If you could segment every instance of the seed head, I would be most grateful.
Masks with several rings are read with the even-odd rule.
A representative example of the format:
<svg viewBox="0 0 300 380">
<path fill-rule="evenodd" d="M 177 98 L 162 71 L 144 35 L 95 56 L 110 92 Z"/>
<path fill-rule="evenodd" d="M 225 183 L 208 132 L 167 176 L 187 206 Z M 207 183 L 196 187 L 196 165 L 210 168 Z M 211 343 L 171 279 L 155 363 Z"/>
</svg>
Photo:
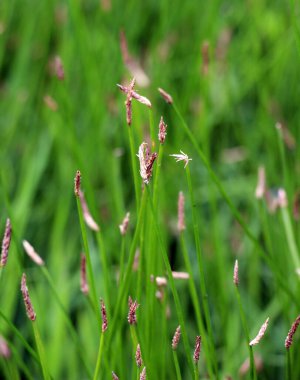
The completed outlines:
<svg viewBox="0 0 300 380">
<path fill-rule="evenodd" d="M 136 311 L 139 306 L 139 305 L 135 299 L 134 303 L 131 298 L 132 297 L 129 297 L 128 302 L 129 311 L 128 314 L 128 323 L 132 325 L 137 323 L 136 316 Z"/>
<path fill-rule="evenodd" d="M 85 222 L 90 229 L 97 232 L 100 230 L 99 226 L 95 221 L 92 216 L 88 208 L 88 206 L 84 196 L 84 194 L 80 189 L 79 191 L 79 196 Z"/>
<path fill-rule="evenodd" d="M 76 197 L 79 197 L 80 193 L 81 176 L 81 172 L 78 170 L 77 169 L 74 181 L 74 192 Z"/>
<path fill-rule="evenodd" d="M 122 222 L 123 223 L 119 225 L 120 232 L 122 236 L 126 235 L 128 229 L 130 217 L 130 213 L 128 212 L 127 212 L 125 217 L 124 218 Z"/>
<path fill-rule="evenodd" d="M 31 321 L 35 321 L 36 317 L 35 310 L 34 312 L 33 306 L 31 301 L 26 283 L 26 277 L 25 273 L 23 273 L 21 283 L 21 290 L 25 306 L 26 310 L 26 313 L 28 317 Z"/>
<path fill-rule="evenodd" d="M 193 358 L 195 363 L 197 364 L 199 360 L 201 348 L 201 336 L 197 336 L 196 339 L 194 354 Z"/>
<path fill-rule="evenodd" d="M 150 179 L 152 175 L 153 167 L 154 162 L 157 157 L 157 153 L 152 153 L 151 155 L 147 143 L 144 142 L 140 145 L 138 155 L 140 163 L 140 174 L 145 184 L 148 184 Z"/>
<path fill-rule="evenodd" d="M 298 316 L 292 325 L 289 331 L 285 341 L 285 348 L 288 349 L 290 348 L 293 342 L 293 337 L 296 332 L 297 329 L 300 323 L 300 315 L 298 315 Z"/>
<path fill-rule="evenodd" d="M 185 229 L 186 228 L 185 223 L 184 203 L 185 200 L 183 192 L 180 191 L 179 193 L 178 200 L 178 221 L 177 226 L 179 233 L 183 232 Z"/>
<path fill-rule="evenodd" d="M 24 240 L 23 241 L 23 245 L 24 249 L 27 254 L 36 264 L 40 266 L 44 265 L 44 261 L 43 260 L 35 250 L 31 244 L 28 241 Z"/>
<path fill-rule="evenodd" d="M 176 160 L 176 162 L 183 161 L 185 162 L 185 166 L 184 167 L 185 169 L 189 162 L 189 161 L 193 160 L 187 156 L 184 152 L 180 150 L 180 154 L 171 154 L 170 156 L 174 157 Z"/>
<path fill-rule="evenodd" d="M 140 380 L 146 380 L 146 367 L 144 367 L 140 375 Z"/>
<path fill-rule="evenodd" d="M 254 345 L 258 344 L 264 335 L 266 331 L 269 322 L 269 318 L 267 318 L 267 319 L 261 327 L 257 335 L 249 344 L 250 346 L 254 346 Z"/>
<path fill-rule="evenodd" d="M 10 219 L 8 218 L 7 217 L 5 230 L 2 243 L 1 257 L 0 260 L 0 267 L 4 267 L 6 265 L 8 257 L 9 250 L 11 239 L 11 235 L 12 231 Z"/>
<path fill-rule="evenodd" d="M 238 266 L 238 260 L 235 261 L 234 270 L 233 277 L 233 281 L 236 286 L 238 286 L 239 282 Z"/>
<path fill-rule="evenodd" d="M 178 326 L 173 337 L 172 342 L 172 349 L 175 350 L 177 349 L 178 344 L 180 340 L 181 332 L 180 326 Z"/>
<path fill-rule="evenodd" d="M 108 325 L 107 316 L 105 305 L 103 300 L 101 299 L 100 298 L 101 308 L 102 325 L 102 333 L 104 333 L 107 329 Z"/>
<path fill-rule="evenodd" d="M 172 104 L 173 102 L 172 96 L 166 92 L 166 91 L 161 88 L 158 88 L 158 90 L 161 95 L 168 104 Z"/>
<path fill-rule="evenodd" d="M 86 269 L 86 257 L 82 252 L 81 257 L 81 263 L 80 278 L 81 290 L 84 295 L 87 295 L 89 291 L 89 287 L 87 282 Z"/>
<path fill-rule="evenodd" d="M 113 372 L 112 373 L 112 379 L 115 380 L 119 380 L 118 376 Z"/>
<path fill-rule="evenodd" d="M 138 344 L 137 347 L 135 357 L 137 366 L 140 368 L 142 365 L 142 360 L 141 353 L 140 344 Z"/>
<path fill-rule="evenodd" d="M 165 124 L 162 115 L 160 121 L 159 125 L 159 129 L 158 138 L 161 144 L 164 144 L 166 136 L 167 125 Z"/>
</svg>

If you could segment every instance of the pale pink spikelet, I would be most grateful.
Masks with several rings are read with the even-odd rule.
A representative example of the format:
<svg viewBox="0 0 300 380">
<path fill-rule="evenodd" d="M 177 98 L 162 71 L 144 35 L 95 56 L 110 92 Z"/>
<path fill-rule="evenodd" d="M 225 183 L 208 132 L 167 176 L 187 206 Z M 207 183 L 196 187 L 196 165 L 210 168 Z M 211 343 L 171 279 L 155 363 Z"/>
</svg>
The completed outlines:
<svg viewBox="0 0 300 380">
<path fill-rule="evenodd" d="M 205 77 L 207 74 L 208 76 L 210 59 L 209 54 L 209 43 L 208 41 L 204 41 L 201 47 L 202 63 L 202 73 Z"/>
<path fill-rule="evenodd" d="M 258 181 L 257 186 L 255 191 L 255 195 L 257 199 L 261 199 L 265 196 L 266 192 L 266 181 L 265 168 L 262 166 L 261 165 L 258 169 Z"/>
<path fill-rule="evenodd" d="M 281 208 L 286 208 L 288 206 L 288 202 L 286 192 L 284 189 L 280 188 L 278 191 L 278 206 Z"/>
<path fill-rule="evenodd" d="M 174 157 L 176 160 L 176 162 L 183 161 L 184 161 L 185 165 L 184 164 L 184 169 L 192 159 L 187 156 L 184 152 L 180 150 L 180 154 L 171 154 L 170 156 Z"/>
<path fill-rule="evenodd" d="M 161 95 L 168 104 L 172 104 L 173 102 L 172 96 L 166 92 L 166 91 L 161 88 L 158 88 L 158 90 Z"/>
<path fill-rule="evenodd" d="M 130 214 L 131 213 L 127 212 L 122 222 L 119 226 L 120 232 L 122 236 L 125 236 L 127 232 L 129 224 L 130 218 Z"/>
<path fill-rule="evenodd" d="M 166 286 L 167 285 L 167 281 L 166 277 L 157 276 L 156 278 L 155 276 L 155 281 L 157 286 L 160 287 Z M 152 280 L 153 281 L 154 279 L 154 275 Z"/>
<path fill-rule="evenodd" d="M 146 380 L 146 367 L 144 367 L 140 375 L 140 380 Z"/>
<path fill-rule="evenodd" d="M 146 87 L 148 86 L 150 82 L 149 77 L 148 77 L 138 61 L 132 57 L 129 53 L 128 46 L 126 38 L 125 33 L 122 29 L 120 35 L 120 44 L 123 61 L 125 65 L 131 74 L 131 75 L 135 77 L 138 84 L 142 87 Z"/>
<path fill-rule="evenodd" d="M 165 124 L 162 115 L 160 121 L 159 125 L 159 129 L 158 138 L 160 143 L 163 144 L 164 144 L 166 136 L 167 125 Z"/>
<path fill-rule="evenodd" d="M 154 162 L 157 157 L 157 153 L 152 153 L 151 155 L 147 143 L 144 142 L 140 145 L 139 150 L 137 157 L 138 156 L 140 164 L 140 174 L 145 184 L 148 184 L 150 179 L 152 175 L 153 167 Z"/>
<path fill-rule="evenodd" d="M 107 314 L 105 305 L 103 300 L 101 299 L 100 298 L 101 309 L 102 325 L 102 333 L 103 333 L 107 330 L 108 326 Z"/>
<path fill-rule="evenodd" d="M 43 98 L 44 103 L 50 110 L 54 111 L 54 112 L 58 110 L 58 105 L 56 101 L 55 102 L 54 98 L 49 95 L 45 95 Z"/>
<path fill-rule="evenodd" d="M 6 223 L 4 234 L 2 242 L 1 256 L 0 261 L 0 267 L 4 267 L 5 266 L 7 262 L 8 256 L 11 240 L 12 229 L 10 220 L 11 219 L 7 218 Z"/>
<path fill-rule="evenodd" d="M 267 319 L 261 327 L 257 335 L 249 344 L 251 346 L 257 345 L 263 337 L 265 333 L 268 326 L 269 320 L 269 318 L 267 318 Z"/>
<path fill-rule="evenodd" d="M 24 240 L 22 241 L 24 249 L 27 254 L 32 260 L 34 262 L 38 265 L 40 266 L 44 265 L 44 261 L 43 260 L 35 250 L 31 244 L 28 241 Z"/>
<path fill-rule="evenodd" d="M 80 275 L 80 284 L 81 290 L 83 294 L 87 295 L 89 291 L 89 287 L 87 282 L 86 265 L 86 257 L 82 252 L 81 257 Z"/>
<path fill-rule="evenodd" d="M 81 176 L 81 172 L 78 170 L 77 169 L 74 181 L 74 192 L 76 197 L 79 197 L 80 192 Z"/>
<path fill-rule="evenodd" d="M 237 286 L 239 285 L 239 280 L 238 265 L 238 260 L 235 261 L 233 276 L 233 281 L 236 287 Z"/>
<path fill-rule="evenodd" d="M 7 359 L 11 356 L 11 352 L 7 342 L 1 335 L 0 337 L 0 357 L 6 358 Z"/>
<path fill-rule="evenodd" d="M 176 350 L 179 343 L 181 334 L 181 330 L 180 326 L 178 326 L 173 337 L 172 342 L 172 349 L 175 350 Z"/>
<path fill-rule="evenodd" d="M 201 347 L 201 336 L 197 336 L 196 339 L 195 347 L 194 352 L 193 359 L 196 364 L 198 363 L 200 355 Z"/>
<path fill-rule="evenodd" d="M 189 279 L 189 274 L 186 272 L 184 272 L 172 271 L 172 277 L 175 279 L 180 279 L 185 280 Z"/>
<path fill-rule="evenodd" d="M 185 219 L 184 204 L 185 200 L 184 195 L 182 191 L 179 192 L 178 201 L 178 221 L 177 226 L 178 230 L 180 233 L 184 231 L 186 228 L 185 223 Z"/>
<path fill-rule="evenodd" d="M 64 69 L 62 61 L 60 57 L 58 56 L 56 56 L 54 60 L 54 65 L 55 73 L 58 79 L 62 81 L 62 79 L 63 81 L 65 76 L 64 73 Z"/>
<path fill-rule="evenodd" d="M 136 315 L 136 311 L 139 306 L 139 305 L 136 300 L 134 301 L 132 301 L 131 297 L 129 297 L 128 302 L 129 311 L 128 312 L 128 323 L 132 325 L 137 323 Z"/>
<path fill-rule="evenodd" d="M 92 230 L 97 232 L 100 230 L 99 226 L 95 221 L 92 216 L 88 208 L 88 207 L 84 194 L 80 189 L 79 191 L 79 196 L 85 222 L 88 227 Z"/>
<path fill-rule="evenodd" d="M 119 378 L 113 371 L 112 374 L 112 380 L 119 380 Z"/>
<path fill-rule="evenodd" d="M 291 327 L 285 340 L 285 348 L 288 349 L 290 348 L 293 342 L 293 337 L 296 332 L 298 327 L 300 323 L 300 315 L 298 315 L 298 316 L 294 322 L 293 323 Z"/>
<path fill-rule="evenodd" d="M 31 321 L 35 321 L 36 317 L 35 310 L 34 312 L 33 306 L 31 301 L 26 283 L 26 277 L 25 273 L 23 273 L 21 283 L 21 290 L 25 306 L 26 310 L 26 313 L 28 317 Z"/>
<path fill-rule="evenodd" d="M 137 366 L 140 368 L 142 365 L 142 359 L 140 345 L 139 343 L 137 346 L 135 357 Z"/>
</svg>

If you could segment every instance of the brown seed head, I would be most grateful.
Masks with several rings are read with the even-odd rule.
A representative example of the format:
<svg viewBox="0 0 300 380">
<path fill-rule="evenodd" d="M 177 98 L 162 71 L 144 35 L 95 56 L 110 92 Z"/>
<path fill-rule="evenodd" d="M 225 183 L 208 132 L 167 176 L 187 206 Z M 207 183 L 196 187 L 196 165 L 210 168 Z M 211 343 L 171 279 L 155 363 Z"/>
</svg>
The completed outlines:
<svg viewBox="0 0 300 380">
<path fill-rule="evenodd" d="M 152 175 L 153 167 L 154 162 L 157 157 L 157 153 L 152 153 L 151 155 L 147 143 L 144 142 L 140 145 L 138 155 L 140 163 L 140 174 L 145 184 L 148 184 Z"/>
<path fill-rule="evenodd" d="M 31 244 L 28 241 L 24 240 L 23 241 L 23 245 L 24 249 L 27 254 L 36 264 L 40 266 L 44 265 L 44 261 L 43 260 L 35 250 Z"/>
<path fill-rule="evenodd" d="M 84 194 L 80 189 L 79 192 L 79 196 L 85 222 L 88 227 L 92 230 L 97 232 L 100 230 L 99 226 L 95 221 L 92 216 L 88 208 L 88 206 L 84 196 Z"/>
<path fill-rule="evenodd" d="M 180 191 L 179 193 L 178 200 L 178 221 L 177 226 L 178 230 L 180 233 L 184 231 L 186 227 L 185 224 L 185 219 L 184 206 L 184 202 L 185 200 L 183 192 Z"/>
<path fill-rule="evenodd" d="M 285 348 L 288 349 L 290 348 L 293 342 L 293 337 L 296 332 L 297 329 L 300 323 L 300 315 L 298 315 L 298 316 L 294 322 L 293 323 L 289 331 L 285 341 Z"/>
<path fill-rule="evenodd" d="M 84 295 L 87 295 L 89 291 L 89 287 L 87 282 L 86 267 L 86 257 L 82 252 L 81 257 L 81 265 L 80 278 L 81 290 Z"/>
<path fill-rule="evenodd" d="M 139 306 L 139 305 L 135 299 L 134 303 L 131 298 L 132 297 L 129 297 L 128 304 L 129 308 L 128 317 L 128 323 L 132 325 L 137 323 L 136 316 L 136 311 Z"/>
<path fill-rule="evenodd" d="M 193 358 L 195 363 L 197 364 L 199 360 L 201 348 L 201 336 L 197 336 L 196 339 L 194 354 Z"/>
<path fill-rule="evenodd" d="M 176 350 L 180 340 L 181 332 L 180 326 L 178 326 L 173 337 L 172 342 L 172 349 L 175 350 Z"/>
<path fill-rule="evenodd" d="M 158 88 L 158 90 L 161 95 L 168 104 L 172 104 L 173 102 L 172 96 L 166 92 L 166 91 L 161 88 Z"/>
<path fill-rule="evenodd" d="M 10 219 L 8 218 L 7 217 L 5 230 L 2 242 L 1 256 L 0 261 L 0 267 L 4 267 L 6 265 L 8 257 L 9 250 L 11 239 L 11 235 L 12 231 Z"/>
<path fill-rule="evenodd" d="M 234 270 L 233 277 L 233 281 L 236 286 L 238 286 L 239 282 L 238 266 L 238 260 L 235 261 Z"/>
<path fill-rule="evenodd" d="M 125 217 L 124 218 L 122 222 L 123 223 L 119 225 L 120 232 L 122 236 L 126 235 L 128 229 L 130 217 L 130 213 L 128 212 L 127 212 Z"/>
<path fill-rule="evenodd" d="M 81 176 L 81 172 L 78 170 L 77 169 L 74 181 L 74 192 L 76 197 L 79 197 L 80 193 Z"/>
<path fill-rule="evenodd" d="M 140 380 L 146 380 L 146 367 L 144 367 L 140 375 Z"/>
<path fill-rule="evenodd" d="M 162 115 L 160 121 L 159 125 L 159 129 L 158 138 L 161 144 L 164 144 L 166 136 L 167 125 L 165 124 Z"/>
<path fill-rule="evenodd" d="M 101 308 L 102 325 L 102 333 L 104 333 L 107 329 L 108 325 L 107 316 L 105 305 L 103 300 L 101 299 L 100 298 Z"/>
<path fill-rule="evenodd" d="M 269 322 L 269 318 L 267 318 L 267 319 L 261 327 L 257 335 L 249 344 L 250 346 L 254 346 L 254 345 L 258 344 L 264 335 L 266 331 Z"/>
<path fill-rule="evenodd" d="M 135 357 L 137 366 L 140 368 L 142 365 L 142 360 L 141 353 L 140 344 L 138 344 L 137 347 Z"/>
<path fill-rule="evenodd" d="M 34 312 L 33 306 L 31 301 L 26 283 L 26 277 L 25 273 L 23 273 L 21 283 L 21 290 L 25 306 L 26 310 L 26 313 L 28 317 L 31 321 L 35 321 L 36 317 L 35 310 Z"/>
</svg>

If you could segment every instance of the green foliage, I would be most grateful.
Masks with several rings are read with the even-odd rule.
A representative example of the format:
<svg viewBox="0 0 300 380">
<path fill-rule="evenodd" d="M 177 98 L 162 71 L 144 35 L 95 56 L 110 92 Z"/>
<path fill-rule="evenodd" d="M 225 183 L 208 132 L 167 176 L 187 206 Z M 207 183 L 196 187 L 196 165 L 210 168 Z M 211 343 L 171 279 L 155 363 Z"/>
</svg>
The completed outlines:
<svg viewBox="0 0 300 380">
<path fill-rule="evenodd" d="M 287 355 L 284 342 L 292 322 L 300 313 L 298 264 L 300 227 L 293 211 L 293 202 L 299 189 L 299 155 L 300 35 L 297 22 L 300 10 L 297 1 L 193 1 L 117 0 L 19 1 L 0 2 L 0 230 L 3 235 L 7 216 L 12 220 L 13 235 L 7 265 L 0 271 L 0 334 L 8 343 L 11 353 L 9 358 L 0 357 L 0 378 L 41 378 L 48 371 L 53 379 L 73 379 L 110 378 L 113 370 L 121 380 L 139 378 L 135 361 L 136 339 L 140 344 L 148 379 L 191 379 L 199 373 L 200 378 L 238 378 L 241 365 L 250 356 L 244 330 L 254 337 L 268 316 L 270 323 L 263 340 L 253 348 L 254 356 L 262 361 L 263 367 L 256 375 L 260 379 L 300 378 L 298 336 Z M 133 74 L 124 61 L 120 46 L 120 33 L 123 29 L 130 55 L 141 64 L 151 82 L 144 88 L 138 80 L 134 90 L 151 100 L 151 110 L 132 99 L 132 127 L 126 126 L 125 95 L 116 87 L 117 82 L 128 86 Z M 259 165 L 265 166 L 268 186 L 274 194 L 280 186 L 286 190 L 289 206 L 270 214 L 265 200 L 254 199 Z M 140 143 L 151 140 L 151 150 L 159 153 L 147 191 L 143 191 L 137 155 Z M 82 172 L 82 188 L 90 210 L 101 229 L 95 233 L 83 224 L 79 200 L 78 214 L 73 182 L 77 168 Z M 23 271 L 27 276 L 27 284 L 37 316 L 36 322 L 28 321 L 19 287 Z M 86 297 L 80 290 L 80 255 L 84 250 L 87 256 L 90 294 Z M 176 231 L 178 191 L 185 193 L 186 230 L 180 234 Z M 45 267 L 39 267 L 28 258 L 22 246 L 22 239 L 28 240 L 45 261 Z M 140 304 L 137 313 L 138 324 L 130 329 L 127 320 L 127 301 L 129 295 Z M 168 126 L 166 141 L 162 149 L 157 139 L 158 127 L 161 114 Z M 186 170 L 169 155 L 181 150 L 193 159 Z M 203 346 L 198 367 L 192 362 L 195 337 L 201 334 Z M 107 306 L 108 330 L 102 334 L 100 320 L 100 296 Z M 232 277 L 235 258 L 239 260 L 239 294 L 237 303 Z M 180 323 L 182 338 L 174 355 L 171 346 L 172 336 Z M 121 236 L 119 226 L 128 210 L 131 216 L 127 236 Z M 58 55 L 64 67 L 64 80 L 57 79 L 53 64 Z M 171 280 L 171 270 L 189 272 L 190 280 Z M 167 104 L 157 91 L 158 86 L 164 88 L 174 99 L 174 105 Z M 209 43 L 208 73 L 204 73 L 205 56 L 200 52 L 205 40 Z M 168 277 L 167 287 L 159 289 L 151 275 Z M 132 266 L 138 250 L 140 266 L 134 271 Z M 278 121 L 284 126 L 281 131 L 274 127 Z M 158 289 L 163 292 L 163 299 L 156 298 Z M 288 129 L 293 141 L 285 138 Z M 49 96 L 56 103 L 49 106 Z"/>
</svg>

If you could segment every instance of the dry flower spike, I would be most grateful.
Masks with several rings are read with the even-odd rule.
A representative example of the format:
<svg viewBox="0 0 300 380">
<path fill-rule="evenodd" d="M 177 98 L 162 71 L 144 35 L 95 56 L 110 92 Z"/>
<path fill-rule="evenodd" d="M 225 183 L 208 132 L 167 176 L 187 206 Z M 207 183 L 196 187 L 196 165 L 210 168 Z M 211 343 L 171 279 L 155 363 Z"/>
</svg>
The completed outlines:
<svg viewBox="0 0 300 380">
<path fill-rule="evenodd" d="M 130 217 L 130 213 L 128 212 L 127 212 L 122 222 L 119 226 L 120 232 L 122 236 L 125 236 L 127 232 L 129 224 Z"/>
<path fill-rule="evenodd" d="M 97 232 L 100 230 L 99 226 L 95 221 L 92 216 L 88 208 L 87 203 L 85 199 L 84 194 L 80 189 L 79 192 L 79 196 L 85 222 L 88 227 L 92 230 Z"/>
<path fill-rule="evenodd" d="M 257 335 L 249 344 L 251 346 L 257 345 L 263 337 L 265 334 L 266 330 L 268 326 L 269 320 L 269 318 L 267 318 L 263 325 L 261 327 Z"/>
<path fill-rule="evenodd" d="M 163 144 L 164 144 L 166 136 L 167 125 L 165 124 L 162 115 L 160 121 L 159 125 L 159 129 L 158 138 L 160 143 Z"/>
<path fill-rule="evenodd" d="M 140 344 L 138 344 L 137 347 L 135 356 L 137 367 L 139 367 L 139 369 L 142 365 L 142 360 L 141 353 Z"/>
<path fill-rule="evenodd" d="M 158 90 L 160 94 L 168 104 L 172 104 L 173 102 L 172 96 L 166 92 L 166 91 L 161 88 L 158 88 Z"/>
<path fill-rule="evenodd" d="M 77 169 L 74 181 L 74 192 L 76 197 L 79 197 L 80 192 L 81 176 L 81 172 L 78 170 Z"/>
<path fill-rule="evenodd" d="M 296 332 L 298 327 L 300 323 L 300 315 L 298 315 L 298 316 L 294 322 L 293 323 L 289 331 L 285 341 L 285 348 L 288 349 L 290 348 L 293 342 L 293 337 Z"/>
<path fill-rule="evenodd" d="M 195 348 L 193 358 L 194 362 L 197 364 L 199 360 L 201 348 L 201 336 L 197 336 L 196 339 Z"/>
<path fill-rule="evenodd" d="M 140 145 L 139 150 L 137 157 L 138 156 L 140 164 L 140 174 L 145 184 L 148 184 L 150 179 L 152 175 L 153 167 L 154 162 L 157 157 L 157 153 L 154 153 L 150 154 L 149 148 L 147 143 L 144 142 Z"/>
<path fill-rule="evenodd" d="M 139 306 L 139 305 L 136 300 L 134 301 L 132 301 L 131 297 L 129 297 L 128 302 L 129 311 L 128 312 L 128 323 L 132 325 L 137 323 L 136 315 L 136 311 Z"/>
<path fill-rule="evenodd" d="M 180 340 L 181 332 L 180 326 L 178 326 L 173 337 L 172 342 L 172 349 L 175 350 L 176 350 Z"/>
<path fill-rule="evenodd" d="M 176 162 L 183 161 L 185 162 L 185 166 L 184 167 L 185 169 L 189 162 L 189 161 L 193 160 L 187 156 L 184 152 L 180 150 L 180 154 L 171 154 L 170 156 L 174 157 L 176 160 Z"/>
<path fill-rule="evenodd" d="M 21 290 L 25 306 L 26 310 L 26 313 L 28 317 L 31 321 L 35 321 L 36 317 L 35 310 L 34 312 L 33 306 L 31 301 L 26 283 L 26 277 L 25 273 L 23 273 L 21 283 Z"/>
<path fill-rule="evenodd" d="M 238 287 L 239 281 L 238 265 L 238 260 L 235 261 L 234 270 L 233 277 L 233 281 L 236 287 L 237 285 Z"/>
<path fill-rule="evenodd" d="M 83 254 L 81 254 L 81 261 L 80 280 L 81 290 L 83 294 L 87 295 L 89 291 L 88 282 L 87 284 L 86 266 L 86 256 Z"/>
<path fill-rule="evenodd" d="M 107 330 L 108 324 L 106 309 L 104 302 L 101 298 L 100 300 L 101 308 L 102 325 L 102 333 L 103 333 Z"/>
</svg>

